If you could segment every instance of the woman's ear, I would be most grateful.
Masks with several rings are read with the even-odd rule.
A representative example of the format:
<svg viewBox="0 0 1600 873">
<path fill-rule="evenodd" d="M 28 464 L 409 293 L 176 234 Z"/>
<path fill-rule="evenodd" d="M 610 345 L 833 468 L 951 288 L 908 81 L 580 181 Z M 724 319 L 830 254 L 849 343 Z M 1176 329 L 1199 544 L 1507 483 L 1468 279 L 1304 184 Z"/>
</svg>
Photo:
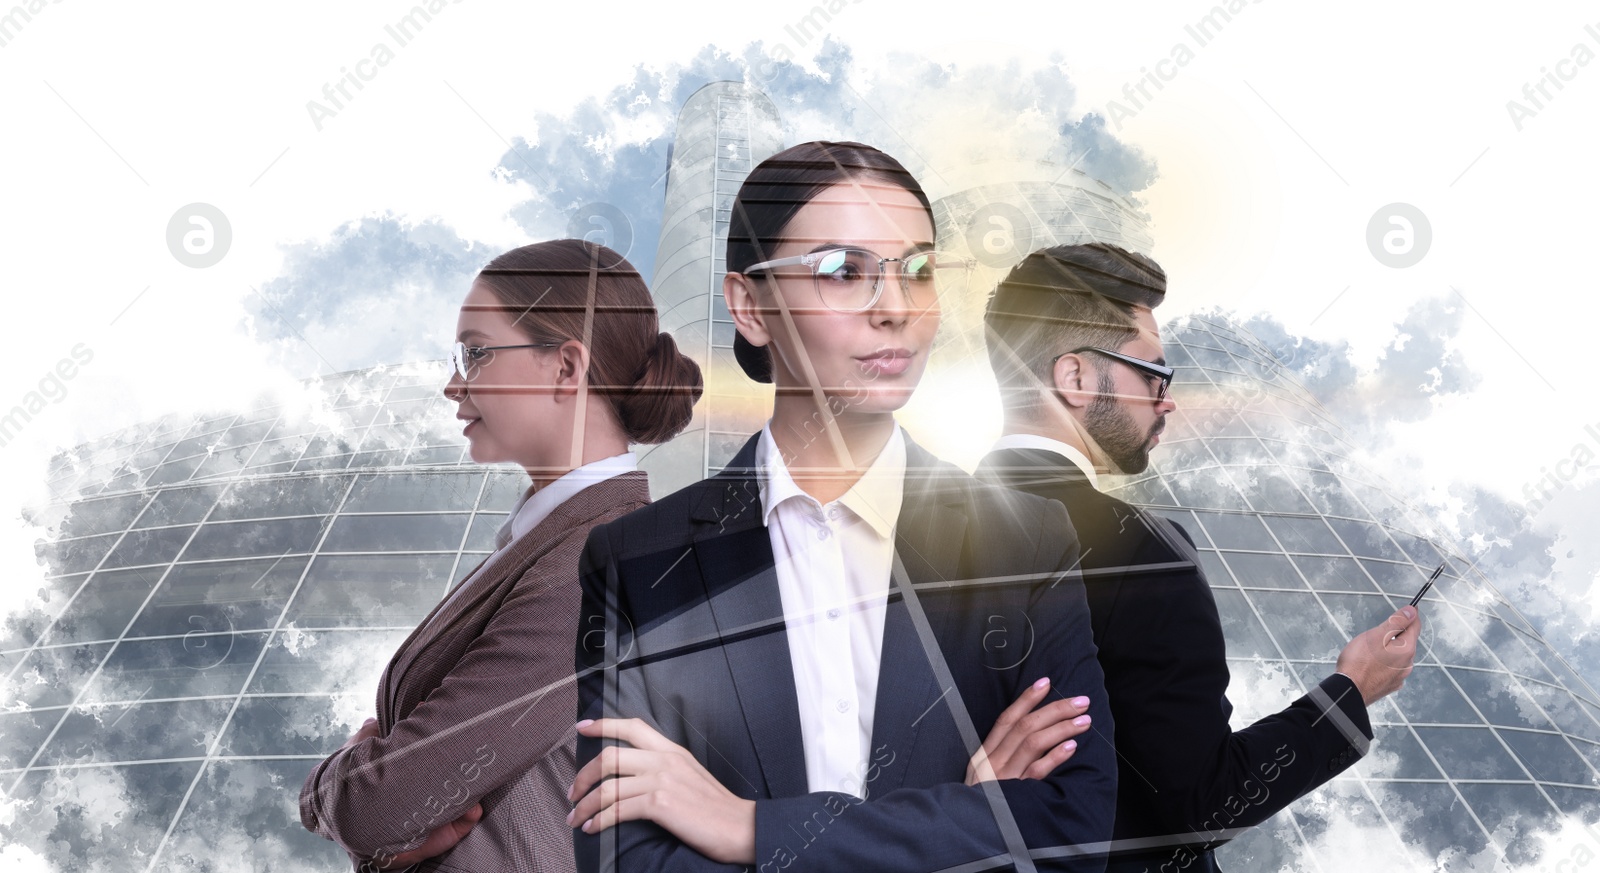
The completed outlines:
<svg viewBox="0 0 1600 873">
<path fill-rule="evenodd" d="M 1094 397 L 1094 391 L 1085 388 L 1086 381 L 1093 376 L 1083 365 L 1082 357 L 1078 354 L 1069 353 L 1062 355 L 1055 360 L 1051 373 L 1054 391 L 1070 408 L 1085 408 Z"/>
<path fill-rule="evenodd" d="M 763 315 L 754 281 L 742 274 L 730 272 L 724 275 L 723 292 L 726 306 L 738 331 L 751 345 L 759 347 L 765 346 L 771 341 L 771 334 L 764 324 Z"/>
<path fill-rule="evenodd" d="M 564 395 L 575 395 L 586 381 L 589 367 L 590 357 L 589 351 L 583 343 L 576 340 L 568 340 L 555 350 L 557 367 L 554 380 L 555 395 L 558 400 Z"/>
</svg>

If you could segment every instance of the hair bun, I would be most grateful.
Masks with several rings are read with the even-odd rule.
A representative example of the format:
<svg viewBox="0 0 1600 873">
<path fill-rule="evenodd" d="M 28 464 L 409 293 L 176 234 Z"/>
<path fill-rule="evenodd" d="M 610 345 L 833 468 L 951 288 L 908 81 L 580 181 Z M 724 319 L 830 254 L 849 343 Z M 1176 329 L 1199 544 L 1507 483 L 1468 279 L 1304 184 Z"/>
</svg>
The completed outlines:
<svg viewBox="0 0 1600 873">
<path fill-rule="evenodd" d="M 693 407 L 703 392 L 703 380 L 700 367 L 695 361 L 682 353 L 671 333 L 659 332 L 646 356 L 642 373 L 637 377 L 619 406 L 620 422 L 630 441 L 636 443 L 657 443 L 666 441 L 682 431 L 692 419 Z"/>
</svg>

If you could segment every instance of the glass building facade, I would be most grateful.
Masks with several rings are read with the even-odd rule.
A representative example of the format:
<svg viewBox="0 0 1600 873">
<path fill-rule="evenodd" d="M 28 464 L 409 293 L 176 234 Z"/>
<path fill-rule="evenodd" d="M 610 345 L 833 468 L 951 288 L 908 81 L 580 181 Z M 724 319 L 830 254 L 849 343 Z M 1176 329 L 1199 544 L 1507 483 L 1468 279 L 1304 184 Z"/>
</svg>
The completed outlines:
<svg viewBox="0 0 1600 873">
<path fill-rule="evenodd" d="M 39 510 L 37 596 L 0 629 L 0 851 L 43 857 L 51 870 L 297 871 L 349 869 L 342 851 L 301 828 L 295 803 L 306 773 L 371 714 L 378 673 L 402 640 L 457 578 L 483 555 L 527 480 L 514 468 L 471 465 L 437 366 L 409 366 L 350 372 L 308 384 L 302 397 L 268 399 L 229 415 L 167 417 L 61 453 L 50 474 L 55 505 Z M 1402 691 L 1374 707 L 1375 745 L 1356 767 L 1218 852 L 1225 870 L 1350 870 L 1364 851 L 1401 869 L 1488 869 L 1501 857 L 1512 868 L 1543 869 L 1538 836 L 1568 821 L 1600 818 L 1600 698 L 1498 591 L 1371 473 L 1354 464 L 1349 437 L 1262 344 L 1225 318 L 1192 317 L 1169 325 L 1165 337 L 1179 404 L 1149 472 L 1113 485 L 1118 496 L 1180 521 L 1196 540 L 1225 625 L 1237 728 L 1281 708 L 1330 671 L 1343 642 L 1405 602 L 1441 560 L 1450 567 L 1424 605 L 1427 627 L 1417 668 Z M 749 166 L 781 148 L 776 111 L 760 93 L 722 82 L 701 90 L 684 106 L 670 168 L 654 286 L 665 325 L 706 370 L 707 389 L 689 433 L 643 457 L 658 495 L 718 468 L 761 420 L 769 397 L 736 369 L 720 286 L 728 205 Z M 1100 239 L 1148 252 L 1151 237 L 1135 206 L 1070 171 L 1039 167 L 1014 182 L 978 186 L 936 200 L 941 245 L 980 261 L 967 298 L 951 301 L 942 354 L 960 367 L 987 367 L 976 320 L 986 287 L 1031 248 Z"/>
<path fill-rule="evenodd" d="M 1193 317 L 1170 324 L 1163 334 L 1167 360 L 1179 369 L 1171 390 L 1179 405 L 1146 474 L 1123 481 L 1110 492 L 1180 522 L 1195 539 L 1224 624 L 1238 728 L 1283 707 L 1330 673 L 1344 642 L 1406 604 L 1441 561 L 1448 568 L 1421 605 L 1425 626 L 1416 667 L 1400 691 L 1370 708 L 1376 738 L 1368 755 L 1339 777 L 1217 853 L 1223 869 L 1353 869 L 1359 858 L 1392 858 L 1397 869 L 1543 869 L 1564 859 L 1540 856 L 1540 833 L 1555 833 L 1565 818 L 1592 823 L 1600 816 L 1600 696 L 1491 583 L 1375 476 L 1353 461 L 1351 440 L 1261 342 L 1223 317 Z"/>
<path fill-rule="evenodd" d="M 720 469 L 749 435 L 760 427 L 771 397 L 771 389 L 746 378 L 733 356 L 734 327 L 723 298 L 722 285 L 731 208 L 741 183 L 756 164 L 783 149 L 781 124 L 776 108 L 764 94 L 740 82 L 714 82 L 692 94 L 679 113 L 668 170 L 661 234 L 651 287 L 665 330 L 671 332 L 685 353 L 701 366 L 706 386 L 690 426 L 674 440 L 643 453 L 640 466 L 651 474 L 654 494 L 668 493 L 700 479 L 706 469 Z"/>
<path fill-rule="evenodd" d="M 349 862 L 337 847 L 300 827 L 296 803 L 305 774 L 372 713 L 378 673 L 399 644 L 458 577 L 493 549 L 493 536 L 528 480 L 519 470 L 472 465 L 442 387 L 442 366 L 383 368 L 335 376 L 307 386 L 306 396 L 221 417 L 169 418 L 84 445 L 55 459 L 51 488 L 66 503 L 40 513 L 55 535 L 37 547 L 42 567 L 37 606 L 9 616 L 0 637 L 0 783 L 7 815 L 0 815 L 0 846 L 14 845 L 49 859 L 51 870 L 348 870 Z"/>
<path fill-rule="evenodd" d="M 526 479 L 513 469 L 476 467 L 467 459 L 436 367 L 349 372 L 308 387 L 315 402 L 264 406 L 229 416 L 161 420 L 75 449 L 57 458 L 52 486 L 64 503 L 45 511 L 55 536 L 40 543 L 40 604 L 8 618 L 0 638 L 0 786 L 6 793 L 0 840 L 48 857 L 56 870 L 124 870 L 131 856 L 162 870 L 341 870 L 348 864 L 337 848 L 300 828 L 295 804 L 304 775 L 371 713 L 378 672 L 396 647 L 456 578 L 483 555 Z M 1502 858 L 1514 869 L 1540 869 L 1538 833 L 1600 814 L 1600 697 L 1484 577 L 1352 458 L 1349 439 L 1262 344 L 1226 319 L 1195 317 L 1168 325 L 1165 342 L 1179 404 L 1149 472 L 1114 484 L 1114 493 L 1182 523 L 1195 539 L 1225 625 L 1237 728 L 1284 706 L 1329 672 L 1344 642 L 1406 601 L 1441 560 L 1450 568 L 1423 604 L 1427 624 L 1417 668 L 1401 691 L 1374 707 L 1375 745 L 1357 766 L 1218 852 L 1226 869 L 1346 869 L 1350 838 L 1427 866 L 1463 856 Z"/>
</svg>

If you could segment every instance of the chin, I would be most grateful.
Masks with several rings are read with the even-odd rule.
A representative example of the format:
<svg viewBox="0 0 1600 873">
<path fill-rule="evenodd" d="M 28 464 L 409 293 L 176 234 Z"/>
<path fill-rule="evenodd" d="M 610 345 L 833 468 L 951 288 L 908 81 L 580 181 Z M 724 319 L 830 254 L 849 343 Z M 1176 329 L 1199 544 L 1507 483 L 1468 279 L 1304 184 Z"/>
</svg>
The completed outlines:
<svg viewBox="0 0 1600 873">
<path fill-rule="evenodd" d="M 1149 465 L 1149 460 L 1148 453 L 1137 458 L 1128 459 L 1126 463 L 1115 462 L 1121 475 L 1134 475 L 1145 471 Z"/>
<path fill-rule="evenodd" d="M 868 414 L 897 412 L 909 402 L 915 390 L 915 385 L 902 388 L 883 386 L 876 386 L 866 390 L 853 399 L 848 400 L 848 409 L 854 412 Z"/>
</svg>

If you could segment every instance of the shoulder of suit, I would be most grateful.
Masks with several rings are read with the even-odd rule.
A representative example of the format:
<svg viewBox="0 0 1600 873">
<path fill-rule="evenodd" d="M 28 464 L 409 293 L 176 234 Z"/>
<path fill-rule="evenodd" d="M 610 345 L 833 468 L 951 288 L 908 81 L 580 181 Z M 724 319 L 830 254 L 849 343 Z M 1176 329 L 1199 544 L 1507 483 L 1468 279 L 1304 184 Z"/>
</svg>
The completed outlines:
<svg viewBox="0 0 1600 873">
<path fill-rule="evenodd" d="M 568 528 L 588 528 L 614 519 L 649 504 L 648 478 L 641 472 L 635 471 L 592 484 L 569 497 L 553 510 L 547 520 L 552 519 Z"/>
<path fill-rule="evenodd" d="M 1100 494 L 1106 508 L 1112 515 L 1120 529 L 1135 529 L 1141 532 L 1141 547 L 1151 558 L 1196 561 L 1195 547 L 1192 536 L 1179 522 L 1108 495 Z"/>
<path fill-rule="evenodd" d="M 752 511 L 760 513 L 759 489 L 753 478 L 720 475 L 697 481 L 645 505 L 620 513 L 595 526 L 600 533 L 618 543 L 625 542 L 638 545 L 691 539 L 693 527 L 692 519 L 702 507 L 732 500 L 738 505 L 753 506 Z"/>
</svg>

